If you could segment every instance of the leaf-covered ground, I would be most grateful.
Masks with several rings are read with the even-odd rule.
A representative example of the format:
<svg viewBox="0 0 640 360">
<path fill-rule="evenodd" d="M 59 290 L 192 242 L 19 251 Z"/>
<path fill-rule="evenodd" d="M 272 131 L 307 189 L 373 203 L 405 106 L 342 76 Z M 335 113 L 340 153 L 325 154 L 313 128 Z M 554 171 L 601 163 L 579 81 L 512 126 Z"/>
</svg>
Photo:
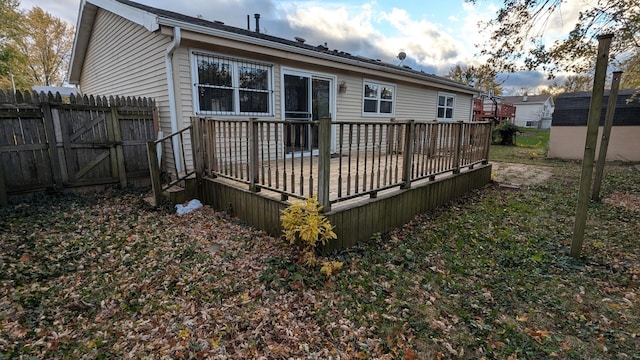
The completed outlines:
<svg viewBox="0 0 640 360">
<path fill-rule="evenodd" d="M 144 193 L 133 190 L 83 197 L 68 195 L 37 196 L 0 209 L 0 358 L 317 358 L 442 359 L 640 358 L 640 208 L 640 171 L 631 166 L 608 166 L 602 196 L 604 201 L 590 207 L 583 258 L 576 260 L 566 255 L 572 235 L 579 167 L 569 163 L 551 168 L 553 176 L 542 184 L 513 189 L 490 185 L 440 209 L 420 216 L 402 228 L 373 238 L 367 243 L 330 255 L 330 259 L 344 262 L 344 268 L 330 277 L 298 265 L 283 239 L 269 237 L 207 207 L 183 216 L 148 208 L 142 200 Z"/>
</svg>

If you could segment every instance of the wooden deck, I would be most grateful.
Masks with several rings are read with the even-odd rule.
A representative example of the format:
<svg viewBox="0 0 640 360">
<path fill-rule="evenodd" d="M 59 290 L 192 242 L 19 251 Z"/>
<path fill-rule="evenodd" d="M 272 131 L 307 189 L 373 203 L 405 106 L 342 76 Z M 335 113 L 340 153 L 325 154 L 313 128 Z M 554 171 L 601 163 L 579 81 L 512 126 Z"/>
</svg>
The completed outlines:
<svg viewBox="0 0 640 360">
<path fill-rule="evenodd" d="M 367 193 L 333 204 L 331 210 L 325 214 L 334 226 L 339 239 L 327 246 L 326 250 L 348 247 L 370 238 L 374 233 L 383 233 L 403 224 L 418 214 L 433 209 L 470 191 L 485 186 L 491 179 L 491 165 L 477 164 L 473 168 L 469 167 L 463 169 L 458 173 L 449 172 L 440 174 L 435 177 L 413 182 L 410 188 L 393 187 L 377 192 L 375 198 Z M 201 193 L 204 202 L 219 210 L 223 210 L 272 235 L 279 236 L 282 231 L 279 218 L 281 212 L 295 199 L 291 198 L 284 200 L 280 193 L 266 189 L 256 192 L 249 191 L 249 185 L 229 179 L 219 177 L 203 179 Z M 339 183 L 338 178 L 331 176 L 330 196 L 333 200 L 337 194 Z M 332 172 L 339 166 L 339 160 L 334 158 L 331 162 Z M 307 172 L 302 178 L 311 176 Z"/>
<path fill-rule="evenodd" d="M 280 214 L 294 200 L 316 196 L 339 238 L 327 246 L 326 250 L 348 247 L 405 223 L 418 214 L 434 208 L 488 183 L 491 177 L 491 166 L 487 163 L 491 126 L 489 122 L 459 122 L 451 123 L 403 121 L 344 121 L 332 123 L 330 119 L 300 122 L 255 119 L 241 120 L 193 118 L 190 129 L 193 145 L 194 172 L 198 181 L 198 198 L 219 210 L 224 210 L 254 226 L 276 236 L 281 235 Z M 285 136 L 291 125 L 317 133 L 317 142 L 307 143 L 301 139 L 290 139 Z M 154 183 L 154 195 L 160 187 L 160 173 L 153 157 L 154 142 L 148 145 Z M 311 157 L 306 151 L 312 143 L 318 146 Z M 172 142 L 179 132 L 160 140 Z M 294 152 L 288 145 L 300 143 Z M 333 129 L 337 135 L 332 149 Z"/>
</svg>

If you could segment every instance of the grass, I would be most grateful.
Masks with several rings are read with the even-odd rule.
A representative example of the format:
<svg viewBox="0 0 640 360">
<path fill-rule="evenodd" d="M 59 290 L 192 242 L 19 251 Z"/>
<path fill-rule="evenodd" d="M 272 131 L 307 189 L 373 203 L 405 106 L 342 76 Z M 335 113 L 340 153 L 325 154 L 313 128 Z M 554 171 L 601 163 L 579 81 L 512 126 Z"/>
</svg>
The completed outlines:
<svg viewBox="0 0 640 360">
<path fill-rule="evenodd" d="M 515 146 L 506 146 L 492 145 L 490 149 L 490 159 L 493 161 L 513 163 L 533 164 L 544 165 L 552 165 L 558 162 L 550 162 L 545 159 L 548 151 L 548 146 L 550 131 L 526 128 L 520 128 L 520 132 L 516 135 Z"/>
<path fill-rule="evenodd" d="M 295 262 L 296 257 L 283 239 L 269 237 L 207 207 L 182 217 L 148 208 L 141 200 L 143 193 L 132 190 L 86 198 L 67 195 L 41 196 L 0 209 L 0 358 L 52 358 L 265 358 L 522 359 L 634 359 L 640 354 L 640 242 L 640 172 L 631 165 L 608 165 L 600 203 L 590 205 L 582 258 L 568 257 L 580 170 L 578 163 L 553 162 L 550 168 L 554 175 L 547 182 L 515 190 L 502 188 L 494 184 L 416 218 L 405 226 L 328 257 L 344 263 L 343 269 L 330 277 Z M 520 159 L 523 145 L 501 150 L 505 159 Z M 549 165 L 544 159 L 529 159 L 537 164 Z"/>
</svg>

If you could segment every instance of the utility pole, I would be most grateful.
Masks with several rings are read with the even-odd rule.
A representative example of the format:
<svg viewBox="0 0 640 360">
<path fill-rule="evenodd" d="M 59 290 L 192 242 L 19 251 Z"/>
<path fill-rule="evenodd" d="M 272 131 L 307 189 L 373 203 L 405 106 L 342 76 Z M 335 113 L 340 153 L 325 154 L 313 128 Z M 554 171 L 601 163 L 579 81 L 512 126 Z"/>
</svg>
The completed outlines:
<svg viewBox="0 0 640 360">
<path fill-rule="evenodd" d="M 603 99 L 610 45 L 613 38 L 613 34 L 605 34 L 597 37 L 599 42 L 593 88 L 591 97 L 589 114 L 588 117 L 587 130 L 580 182 L 577 206 L 570 255 L 575 258 L 579 258 L 581 253 L 584 236 L 591 184 L 599 124 Z"/>
<path fill-rule="evenodd" d="M 605 117 L 605 122 L 601 139 L 599 154 L 596 164 L 596 173 L 591 198 L 594 201 L 600 201 L 600 191 L 608 148 L 610 138 L 611 130 L 613 124 L 619 87 L 621 79 L 622 71 L 617 71 L 613 73 L 612 83 Z"/>
</svg>

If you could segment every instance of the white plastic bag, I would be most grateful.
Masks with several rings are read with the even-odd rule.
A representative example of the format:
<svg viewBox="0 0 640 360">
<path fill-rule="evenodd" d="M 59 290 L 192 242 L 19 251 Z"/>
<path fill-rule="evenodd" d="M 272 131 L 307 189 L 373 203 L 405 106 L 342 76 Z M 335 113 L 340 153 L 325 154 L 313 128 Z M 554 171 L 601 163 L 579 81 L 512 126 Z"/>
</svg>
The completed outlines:
<svg viewBox="0 0 640 360">
<path fill-rule="evenodd" d="M 179 215 L 183 215 L 200 208 L 203 206 L 201 202 L 197 199 L 193 199 L 188 202 L 186 206 L 179 204 L 175 206 L 176 208 L 176 213 Z"/>
</svg>

